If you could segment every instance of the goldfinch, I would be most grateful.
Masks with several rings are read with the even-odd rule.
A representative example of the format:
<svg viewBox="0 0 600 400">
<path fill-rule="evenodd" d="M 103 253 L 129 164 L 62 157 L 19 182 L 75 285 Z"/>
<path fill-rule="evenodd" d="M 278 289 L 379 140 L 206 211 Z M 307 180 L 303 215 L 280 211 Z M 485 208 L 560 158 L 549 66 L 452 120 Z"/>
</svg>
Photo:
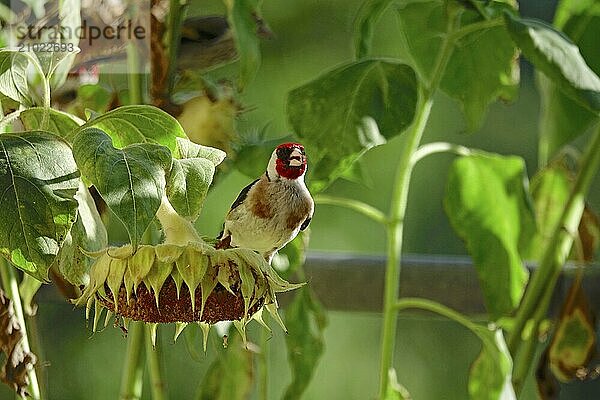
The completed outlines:
<svg viewBox="0 0 600 400">
<path fill-rule="evenodd" d="M 307 160 L 303 146 L 298 143 L 285 143 L 278 146 L 272 154 L 264 174 L 244 188 L 233 203 L 226 217 L 217 248 L 239 247 L 252 249 L 263 255 L 266 261 L 270 263 L 275 253 L 296 237 L 298 233 L 308 227 L 314 212 L 314 202 L 305 184 L 304 179 L 307 167 Z"/>
</svg>

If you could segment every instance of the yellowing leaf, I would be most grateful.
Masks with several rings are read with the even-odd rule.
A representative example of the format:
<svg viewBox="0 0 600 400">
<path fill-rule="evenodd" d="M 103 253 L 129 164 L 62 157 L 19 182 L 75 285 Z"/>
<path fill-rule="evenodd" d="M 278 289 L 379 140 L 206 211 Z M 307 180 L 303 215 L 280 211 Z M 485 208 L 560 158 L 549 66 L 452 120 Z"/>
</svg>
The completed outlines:
<svg viewBox="0 0 600 400">
<path fill-rule="evenodd" d="M 567 382 L 575 378 L 578 370 L 586 365 L 595 352 L 596 342 L 596 337 L 593 317 L 586 297 L 581 287 L 581 280 L 577 279 L 571 287 L 560 317 L 556 330 L 549 348 L 549 361 L 551 370 L 560 381 Z"/>
</svg>

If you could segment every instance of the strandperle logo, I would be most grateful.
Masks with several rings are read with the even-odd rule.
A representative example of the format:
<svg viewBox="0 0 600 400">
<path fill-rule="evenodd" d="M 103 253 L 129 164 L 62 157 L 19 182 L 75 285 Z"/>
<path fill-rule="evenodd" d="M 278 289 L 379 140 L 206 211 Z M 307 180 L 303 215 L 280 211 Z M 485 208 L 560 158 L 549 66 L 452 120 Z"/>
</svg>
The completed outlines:
<svg viewBox="0 0 600 400">
<path fill-rule="evenodd" d="M 15 29 L 17 41 L 30 40 L 40 40 L 44 39 L 52 41 L 71 42 L 73 38 L 81 41 L 85 41 L 91 47 L 96 40 L 142 40 L 147 38 L 148 34 L 145 27 L 138 25 L 129 19 L 122 23 L 115 26 L 109 25 L 103 27 L 92 25 L 88 25 L 88 21 L 83 19 L 81 25 L 74 28 L 68 26 L 52 25 L 54 26 L 18 25 Z"/>
<path fill-rule="evenodd" d="M 105 74 L 136 73 L 145 73 L 149 69 L 151 32 L 150 28 L 151 2 L 144 0 L 112 0 L 108 2 L 99 2 L 91 0 L 83 0 L 79 2 L 67 2 L 56 0 L 32 3 L 28 1 L 11 0 L 11 16 L 3 22 L 0 44 L 24 52 L 42 53 L 63 52 L 73 53 L 74 60 L 71 71 L 77 71 L 82 67 L 87 69 L 93 66 L 99 66 Z M 126 65 L 126 53 L 128 48 L 133 48 L 138 53 L 136 65 Z"/>
</svg>

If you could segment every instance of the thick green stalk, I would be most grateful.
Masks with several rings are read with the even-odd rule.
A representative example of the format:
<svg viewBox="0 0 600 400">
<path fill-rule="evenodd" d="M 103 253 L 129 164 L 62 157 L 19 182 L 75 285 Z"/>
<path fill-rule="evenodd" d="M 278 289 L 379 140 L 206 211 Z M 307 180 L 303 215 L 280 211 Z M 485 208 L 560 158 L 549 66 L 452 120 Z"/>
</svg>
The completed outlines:
<svg viewBox="0 0 600 400">
<path fill-rule="evenodd" d="M 19 292 L 16 274 L 14 269 L 4 258 L 0 257 L 0 274 L 4 290 L 7 296 L 11 299 L 14 309 L 15 315 L 20 326 L 23 337 L 21 341 L 24 352 L 31 352 L 27 331 L 21 299 Z M 35 368 L 32 368 L 28 373 L 29 382 L 28 391 L 32 399 L 39 400 L 41 397 L 40 389 Z"/>
<path fill-rule="evenodd" d="M 141 322 L 131 321 L 128 328 L 128 339 L 124 367 L 122 374 L 121 383 L 120 400 L 137 400 L 141 399 L 143 383 L 144 361 L 143 353 L 144 349 L 144 324 Z"/>
<path fill-rule="evenodd" d="M 576 179 L 569 198 L 558 223 L 553 233 L 551 241 L 545 250 L 538 268 L 533 275 L 524 295 L 515 317 L 515 323 L 508 340 L 508 346 L 514 358 L 523 342 L 522 332 L 528 320 L 534 317 L 536 313 L 545 315 L 547 308 L 547 302 L 543 301 L 554 289 L 556 279 L 570 252 L 584 208 L 585 197 L 588 191 L 594 176 L 600 166 L 600 129 L 597 129 L 582 159 L 579 172 Z"/>
<path fill-rule="evenodd" d="M 157 337 L 155 346 L 153 346 L 152 341 L 151 333 L 148 329 L 145 334 L 146 350 L 146 358 L 149 371 L 152 397 L 153 400 L 167 400 L 168 398 L 166 391 L 166 384 L 162 378 L 163 374 L 162 355 L 160 340 L 158 336 L 159 332 L 156 332 Z"/>
<path fill-rule="evenodd" d="M 418 148 L 430 115 L 433 102 L 433 96 L 439 85 L 454 47 L 456 15 L 448 17 L 447 34 L 441 48 L 434 66 L 429 85 L 421 90 L 414 122 L 406 134 L 406 141 L 399 158 L 392 195 L 387 228 L 387 255 L 384 293 L 383 322 L 381 341 L 380 377 L 379 398 L 384 400 L 389 378 L 388 371 L 392 366 L 397 324 L 397 309 L 395 308 L 399 295 L 400 266 L 405 212 L 407 205 L 408 191 L 413 168 L 413 157 Z"/>
<path fill-rule="evenodd" d="M 392 365 L 396 334 L 397 322 L 397 312 L 395 305 L 399 296 L 400 263 L 403 234 L 404 219 L 407 203 L 408 190 L 412 171 L 412 156 L 418 147 L 430 114 L 433 101 L 430 97 L 421 96 L 414 124 L 407 134 L 407 141 L 400 156 L 400 160 L 397 169 L 394 188 L 392 195 L 389 223 L 387 230 L 387 256 L 384 293 L 383 324 L 381 342 L 380 385 L 379 398 L 383 400 L 388 384 L 388 372 Z"/>
</svg>

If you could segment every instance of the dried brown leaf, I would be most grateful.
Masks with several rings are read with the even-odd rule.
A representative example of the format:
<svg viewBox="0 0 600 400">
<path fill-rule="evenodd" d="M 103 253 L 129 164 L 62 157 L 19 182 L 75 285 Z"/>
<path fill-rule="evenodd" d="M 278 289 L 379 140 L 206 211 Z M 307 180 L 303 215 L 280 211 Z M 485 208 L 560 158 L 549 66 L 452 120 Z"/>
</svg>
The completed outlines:
<svg viewBox="0 0 600 400">
<path fill-rule="evenodd" d="M 577 372 L 591 361 L 596 349 L 595 319 L 589 303 L 581 286 L 581 275 L 579 275 L 571 287 L 560 316 L 554 336 L 549 346 L 549 360 L 550 368 L 557 379 L 563 382 L 568 382 L 577 378 Z"/>
<path fill-rule="evenodd" d="M 0 369 L 0 379 L 15 390 L 17 394 L 23 397 L 27 395 L 27 387 L 29 383 L 28 371 L 32 369 L 36 361 L 36 356 L 32 353 L 25 350 L 22 342 L 23 336 L 20 324 L 15 316 L 11 300 L 5 296 L 3 291 L 0 289 L 0 352 L 4 353 L 6 357 L 5 365 Z"/>
</svg>

